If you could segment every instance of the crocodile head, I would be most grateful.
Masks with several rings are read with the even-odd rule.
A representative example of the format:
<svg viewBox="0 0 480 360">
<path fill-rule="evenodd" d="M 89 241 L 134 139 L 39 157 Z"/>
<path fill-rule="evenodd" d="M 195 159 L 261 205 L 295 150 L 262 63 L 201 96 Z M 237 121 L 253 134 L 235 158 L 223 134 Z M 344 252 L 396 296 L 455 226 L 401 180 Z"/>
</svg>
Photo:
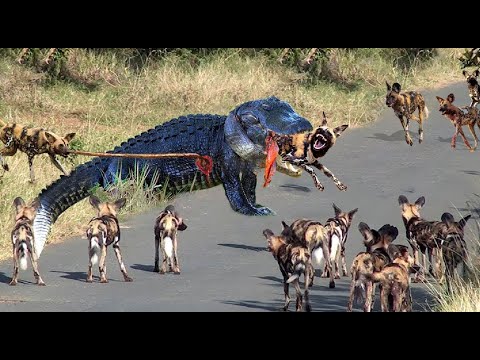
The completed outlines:
<svg viewBox="0 0 480 360">
<path fill-rule="evenodd" d="M 225 134 L 227 142 L 238 156 L 245 160 L 258 163 L 264 161 L 266 156 L 265 152 L 266 138 L 269 130 L 279 134 L 290 135 L 313 130 L 310 122 L 296 113 L 292 107 L 286 102 L 274 97 L 251 101 L 240 105 L 228 115 L 225 125 Z"/>
</svg>

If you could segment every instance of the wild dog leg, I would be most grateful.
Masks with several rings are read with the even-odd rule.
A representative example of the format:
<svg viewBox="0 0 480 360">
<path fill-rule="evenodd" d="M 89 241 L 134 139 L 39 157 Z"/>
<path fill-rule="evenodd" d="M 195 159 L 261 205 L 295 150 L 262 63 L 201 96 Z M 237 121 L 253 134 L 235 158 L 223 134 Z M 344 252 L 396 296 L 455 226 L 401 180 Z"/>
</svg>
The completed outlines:
<svg viewBox="0 0 480 360">
<path fill-rule="evenodd" d="M 474 138 L 474 144 L 475 144 L 472 150 L 471 151 L 477 150 L 476 149 L 478 145 L 478 139 L 475 130 L 474 125 L 475 127 L 475 123 L 471 123 L 469 124 L 468 125 L 469 129 Z"/>
<path fill-rule="evenodd" d="M 173 264 L 174 262 L 173 269 L 174 273 L 178 275 L 179 273 L 180 275 L 180 269 L 177 252 L 177 239 L 175 235 L 173 243 L 174 251 Z"/>
<path fill-rule="evenodd" d="M 289 306 L 290 301 L 289 292 L 289 283 L 287 283 L 287 281 L 288 277 L 284 277 L 284 291 L 285 301 L 283 309 L 283 311 L 287 311 Z"/>
<path fill-rule="evenodd" d="M 23 59 L 28 51 L 30 49 L 28 48 L 22 48 L 22 49 L 17 59 L 17 61 L 20 65 L 21 64 L 23 63 Z"/>
<path fill-rule="evenodd" d="M 165 274 L 167 270 L 167 264 L 168 266 L 167 259 L 167 255 L 165 251 L 164 245 L 164 241 L 163 240 L 161 245 L 162 259 L 162 265 L 160 270 L 160 274 Z"/>
<path fill-rule="evenodd" d="M 355 274 L 352 274 L 352 278 L 350 286 L 350 290 L 349 301 L 347 305 L 347 312 L 352 312 L 354 299 L 355 295 L 355 289 L 356 285 Z"/>
<path fill-rule="evenodd" d="M 156 233 L 155 236 L 155 257 L 154 272 L 160 272 L 159 265 L 159 252 L 160 242 L 160 238 Z"/>
<path fill-rule="evenodd" d="M 324 186 L 322 185 L 314 171 L 315 170 L 308 165 L 302 165 L 301 167 L 309 174 L 310 174 L 314 182 L 315 187 L 319 190 L 322 191 L 324 190 Z"/>
<path fill-rule="evenodd" d="M 13 270 L 12 279 L 10 283 L 9 284 L 10 286 L 14 286 L 17 284 L 18 280 L 19 267 L 18 262 L 18 254 L 16 245 L 13 245 Z"/>
<path fill-rule="evenodd" d="M 474 150 L 469 143 L 463 131 L 463 130 L 459 124 L 458 127 L 458 134 L 459 132 L 465 144 L 469 149 L 471 152 L 474 151 Z"/>
<path fill-rule="evenodd" d="M 345 247 L 343 243 L 341 249 L 341 253 L 342 271 L 342 275 L 344 276 L 348 276 L 346 261 L 345 254 Z"/>
<path fill-rule="evenodd" d="M 333 266 L 330 257 L 330 253 L 327 242 L 326 241 L 322 241 L 322 247 L 324 260 L 326 263 L 328 268 L 330 280 L 329 284 L 329 288 L 335 288 L 334 274 L 333 270 Z"/>
<path fill-rule="evenodd" d="M 294 280 L 294 287 L 296 291 L 296 310 L 297 312 L 302 311 L 303 305 L 303 298 L 301 290 L 299 283 L 299 279 L 297 278 L 298 279 Z"/>
<path fill-rule="evenodd" d="M 304 281 L 305 281 L 304 285 L 305 289 L 304 293 L 304 297 L 306 308 L 305 307 L 306 312 L 311 312 L 311 306 L 309 298 L 309 294 L 310 280 L 311 277 L 310 272 L 312 268 L 311 268 L 310 264 L 307 264 L 304 275 Z"/>
<path fill-rule="evenodd" d="M 113 244 L 113 248 L 121 271 L 125 281 L 128 282 L 132 282 L 133 280 L 128 274 L 125 267 L 122 257 L 121 250 L 119 245 L 118 242 L 117 242 Z"/>
<path fill-rule="evenodd" d="M 342 182 L 338 180 L 332 172 L 327 168 L 316 160 L 311 164 L 314 166 L 318 169 L 322 171 L 327 177 L 331 178 L 337 187 L 340 191 L 345 191 L 347 190 L 347 186 L 345 186 Z"/>
<path fill-rule="evenodd" d="M 400 120 L 405 133 L 405 139 L 408 145 L 413 146 L 413 141 L 410 136 L 408 128 L 409 122 L 409 120 L 408 119 L 404 120 L 404 116 L 400 114 L 397 114 L 397 116 Z"/>
<path fill-rule="evenodd" d="M 33 248 L 31 243 L 27 241 L 27 249 L 29 253 L 32 266 L 33 270 L 33 273 L 36 280 L 37 285 L 41 286 L 45 286 L 46 285 L 40 275 L 38 267 L 38 259 L 36 253 Z"/>
<path fill-rule="evenodd" d="M 388 312 L 388 295 L 383 287 L 380 290 L 381 307 L 381 311 L 384 312 Z"/>
<path fill-rule="evenodd" d="M 6 162 L 4 158 L 4 156 L 12 156 L 16 154 L 17 150 L 18 149 L 14 146 L 9 146 L 11 147 L 6 147 L 2 149 L 0 149 L 0 162 L 4 170 L 7 171 L 9 170 L 8 164 Z"/>
<path fill-rule="evenodd" d="M 106 264 L 105 264 L 107 252 L 107 247 L 104 245 L 102 245 L 101 248 L 101 255 L 99 261 L 100 282 L 101 283 L 108 283 L 108 280 L 106 276 Z"/>
<path fill-rule="evenodd" d="M 95 253 L 93 248 L 92 250 L 91 240 L 90 242 L 89 240 L 88 250 L 89 258 L 89 262 L 86 281 L 89 283 L 93 282 L 93 273 L 92 269 L 93 267 L 93 263 L 92 259 Z"/>
<path fill-rule="evenodd" d="M 33 183 L 35 182 L 35 177 L 33 167 L 33 162 L 34 156 L 28 155 L 28 161 L 30 173 L 30 182 Z"/>
<path fill-rule="evenodd" d="M 63 174 L 68 175 L 68 173 L 56 158 L 57 157 L 53 154 L 49 154 L 50 159 L 51 161 Z"/>
<path fill-rule="evenodd" d="M 366 284 L 366 295 L 364 307 L 364 312 L 371 312 L 372 308 L 372 298 L 373 286 L 373 282 L 371 281 L 367 281 Z"/>
</svg>

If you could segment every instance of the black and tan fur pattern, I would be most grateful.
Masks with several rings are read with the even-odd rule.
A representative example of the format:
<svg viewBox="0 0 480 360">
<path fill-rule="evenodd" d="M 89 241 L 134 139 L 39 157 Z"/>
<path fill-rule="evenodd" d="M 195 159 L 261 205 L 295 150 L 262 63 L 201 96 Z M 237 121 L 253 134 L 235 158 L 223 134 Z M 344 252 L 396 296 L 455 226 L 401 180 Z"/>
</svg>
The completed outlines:
<svg viewBox="0 0 480 360">
<path fill-rule="evenodd" d="M 429 112 L 424 99 L 423 95 L 415 91 L 410 91 L 402 92 L 400 83 L 394 83 L 392 86 L 386 81 L 387 90 L 386 99 L 386 105 L 392 108 L 396 116 L 400 119 L 405 135 L 406 142 L 411 146 L 413 145 L 413 141 L 409 133 L 409 124 L 410 120 L 418 121 L 419 125 L 418 134 L 419 132 L 419 143 L 422 143 L 423 139 L 423 123 L 426 118 L 428 118 Z M 418 117 L 414 114 L 418 109 Z"/>
<path fill-rule="evenodd" d="M 177 251 L 177 232 L 186 230 L 187 226 L 183 220 L 178 214 L 173 205 L 168 205 L 159 215 L 156 219 L 154 228 L 155 242 L 155 259 L 154 272 L 166 273 L 168 268 L 170 272 L 174 272 L 176 274 L 180 274 L 180 269 Z M 159 252 L 160 246 L 162 251 L 162 265 L 160 270 L 159 263 Z"/>
<path fill-rule="evenodd" d="M 419 265 L 419 250 L 422 254 L 423 264 L 422 270 L 416 274 L 415 281 L 423 281 L 426 269 L 426 251 L 428 251 L 428 256 L 430 265 L 429 269 L 429 273 L 441 281 L 443 275 L 441 269 L 441 262 L 442 258 L 441 243 L 446 238 L 447 232 L 447 225 L 441 221 L 428 221 L 423 219 L 420 214 L 420 210 L 426 202 L 423 196 L 417 199 L 415 203 L 409 203 L 408 199 L 402 194 L 398 200 L 401 210 L 402 218 L 405 226 L 407 239 L 414 253 L 414 258 L 415 264 Z M 432 255 L 435 256 L 434 271 L 432 267 Z"/>
<path fill-rule="evenodd" d="M 376 272 L 381 271 L 387 264 L 391 263 L 392 259 L 388 251 L 388 248 L 398 235 L 398 229 L 390 224 L 384 224 L 378 231 L 370 228 L 366 223 L 360 222 L 358 228 L 364 239 L 364 244 L 366 247 L 366 252 L 361 252 L 355 257 L 350 270 L 351 276 L 351 280 L 349 301 L 347 307 L 347 311 L 352 312 L 354 302 L 364 301 L 363 312 L 370 312 L 373 308 L 375 296 L 375 285 L 369 276 Z"/>
<path fill-rule="evenodd" d="M 89 199 L 90 204 L 98 211 L 97 216 L 90 221 L 86 233 L 89 246 L 89 263 L 87 277 L 87 282 L 93 282 L 92 266 L 99 262 L 100 283 L 108 283 L 106 272 L 106 259 L 108 246 L 112 245 L 121 271 L 125 281 L 130 282 L 134 280 L 128 274 L 122 258 L 121 250 L 119 245 L 121 233 L 117 217 L 117 213 L 126 203 L 125 197 L 114 202 L 102 202 L 96 196 L 91 195 Z"/>
<path fill-rule="evenodd" d="M 465 69 L 462 73 L 466 79 L 467 85 L 468 83 L 468 88 L 469 96 L 471 99 L 470 107 L 475 107 L 480 101 L 480 86 L 477 79 L 478 78 L 480 74 L 480 70 L 478 69 L 469 74 Z"/>
<path fill-rule="evenodd" d="M 385 265 L 382 270 L 377 272 L 375 271 L 365 276 L 375 283 L 380 283 L 380 292 L 381 308 L 382 312 L 386 312 L 390 311 L 397 312 L 412 312 L 412 303 L 410 287 L 410 273 L 414 272 L 414 258 L 409 254 L 407 249 L 403 249 L 399 257 L 395 258 L 392 263 Z"/>
<path fill-rule="evenodd" d="M 329 285 L 330 288 L 335 288 L 333 265 L 330 252 L 331 240 L 336 224 L 333 222 L 329 222 L 324 225 L 317 221 L 306 219 L 297 219 L 289 226 L 282 220 L 283 229 L 281 235 L 285 237 L 289 243 L 300 243 L 307 247 L 318 265 L 320 265 L 322 260 L 325 261 L 327 272 L 328 270 L 330 280 Z M 311 282 L 313 285 L 313 277 Z"/>
<path fill-rule="evenodd" d="M 11 123 L 8 124 L 0 120 L 0 140 L 5 144 L 4 148 L 0 149 L 0 162 L 4 170 L 8 170 L 8 166 L 3 158 L 5 156 L 12 156 L 16 154 L 18 150 L 25 153 L 28 159 L 30 174 L 30 181 L 35 183 L 35 177 L 33 167 L 33 160 L 35 156 L 46 153 L 48 154 L 51 161 L 63 174 L 67 175 L 67 172 L 56 158 L 56 154 L 67 158 L 69 149 L 69 143 L 74 137 L 76 133 L 70 133 L 62 137 L 55 134 L 42 128 L 29 128 L 21 124 Z"/>
<path fill-rule="evenodd" d="M 339 180 L 335 176 L 331 171 L 319 162 L 319 159 L 325 156 L 329 149 L 334 146 L 336 140 L 348 127 L 348 125 L 343 125 L 332 129 L 328 127 L 327 118 L 324 112 L 323 117 L 322 125 L 313 132 L 291 135 L 275 135 L 275 139 L 279 147 L 279 154 L 284 162 L 297 166 L 303 169 L 312 176 L 315 186 L 318 190 L 323 191 L 324 187 L 318 179 L 312 166 L 322 171 L 327 177 L 331 178 L 339 190 L 346 191 L 347 187 Z"/>
<path fill-rule="evenodd" d="M 277 236 L 269 229 L 264 229 L 263 234 L 267 240 L 267 249 L 277 261 L 283 278 L 285 302 L 283 310 L 287 312 L 290 301 L 289 292 L 289 284 L 293 282 L 296 292 L 296 311 L 301 311 L 303 308 L 303 300 L 305 303 L 305 310 L 310 313 L 311 307 L 309 297 L 309 281 L 311 277 L 311 253 L 306 245 L 298 242 L 292 242 L 288 243 L 288 239 L 284 235 Z M 302 294 L 299 281 L 302 274 L 304 277 L 304 297 Z"/>
<path fill-rule="evenodd" d="M 471 217 L 471 215 L 467 215 L 457 222 L 452 214 L 447 212 L 442 215 L 441 219 L 447 226 L 447 234 L 444 241 L 442 243 L 442 247 L 443 259 L 445 263 L 445 270 L 447 278 L 447 282 L 452 277 L 454 277 L 458 266 L 461 265 L 462 269 L 462 276 L 464 276 L 468 266 L 468 255 L 467 246 L 464 237 L 464 229 L 467 222 Z"/>
<path fill-rule="evenodd" d="M 439 111 L 449 120 L 455 128 L 455 132 L 450 143 L 452 148 L 456 148 L 456 141 L 458 134 L 460 134 L 465 144 L 472 153 L 477 148 L 478 144 L 478 139 L 475 130 L 476 123 L 480 128 L 480 115 L 476 107 L 466 107 L 460 108 L 452 104 L 454 103 L 455 97 L 453 93 L 450 93 L 445 100 L 437 95 L 436 98 L 440 105 Z M 462 126 L 468 126 L 469 129 L 474 138 L 475 146 L 472 148 L 463 131 Z"/>
<path fill-rule="evenodd" d="M 42 286 L 46 286 L 39 272 L 38 265 L 38 257 L 36 253 L 33 232 L 33 223 L 39 203 L 35 200 L 31 205 L 27 206 L 25 202 L 21 197 L 16 197 L 13 203 L 16 211 L 14 228 L 11 233 L 11 237 L 13 248 L 13 273 L 10 285 L 15 286 L 18 282 L 19 266 L 24 271 L 27 267 L 27 256 L 29 257 L 32 265 L 34 276 L 36 280 L 36 284 Z"/>
</svg>

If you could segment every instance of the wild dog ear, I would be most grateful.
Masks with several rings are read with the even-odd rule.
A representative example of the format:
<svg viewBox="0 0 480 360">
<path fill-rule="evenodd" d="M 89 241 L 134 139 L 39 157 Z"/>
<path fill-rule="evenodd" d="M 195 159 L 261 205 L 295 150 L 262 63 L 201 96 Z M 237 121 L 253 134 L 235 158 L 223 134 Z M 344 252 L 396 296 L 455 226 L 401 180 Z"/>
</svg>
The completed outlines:
<svg viewBox="0 0 480 360">
<path fill-rule="evenodd" d="M 392 91 L 399 93 L 401 92 L 401 85 L 398 83 L 394 83 L 392 86 Z"/>
<path fill-rule="evenodd" d="M 389 83 L 387 82 L 386 81 L 387 91 L 390 91 L 391 89 L 391 87 Z"/>
<path fill-rule="evenodd" d="M 264 235 L 266 239 L 268 239 L 273 236 L 274 236 L 273 230 L 272 232 L 270 229 L 266 229 L 263 231 L 263 235 Z"/>
<path fill-rule="evenodd" d="M 388 244 L 392 243 L 398 236 L 398 232 L 399 234 L 398 228 L 389 224 L 384 224 L 378 231 L 379 234 L 386 240 L 387 244 Z"/>
<path fill-rule="evenodd" d="M 18 197 L 14 199 L 13 204 L 16 210 L 17 215 L 25 206 L 26 205 L 24 200 L 20 197 Z"/>
<path fill-rule="evenodd" d="M 476 78 L 477 77 L 480 75 L 480 70 L 478 69 L 474 71 L 473 74 Z"/>
<path fill-rule="evenodd" d="M 358 208 L 356 208 L 352 210 L 348 213 L 349 220 L 352 221 L 355 214 L 358 210 Z"/>
<path fill-rule="evenodd" d="M 464 70 L 462 72 L 463 76 L 467 78 L 469 75 L 468 71 Z"/>
<path fill-rule="evenodd" d="M 68 133 L 70 134 L 65 135 L 64 140 L 68 142 L 69 142 L 75 137 L 76 133 Z"/>
<path fill-rule="evenodd" d="M 122 198 L 117 200 L 113 203 L 113 205 L 116 209 L 117 210 L 118 210 L 125 206 L 126 202 L 126 198 Z"/>
<path fill-rule="evenodd" d="M 323 110 L 322 114 L 323 113 L 322 123 L 321 126 L 327 126 L 327 118 L 325 113 Z"/>
<path fill-rule="evenodd" d="M 418 209 L 422 208 L 424 206 L 425 202 L 425 198 L 426 197 L 422 196 L 420 197 L 416 200 L 415 204 L 417 208 Z"/>
<path fill-rule="evenodd" d="M 34 208 L 35 210 L 35 211 L 39 208 L 41 204 L 39 199 L 38 197 L 34 199 L 30 205 L 30 207 Z"/>
<path fill-rule="evenodd" d="M 53 134 L 47 131 L 45 131 L 44 134 L 47 141 L 51 144 L 53 144 L 57 139 L 57 137 Z"/>
<path fill-rule="evenodd" d="M 89 199 L 89 203 L 95 208 L 98 209 L 99 205 L 101 204 L 101 200 L 97 197 L 94 195 L 90 195 Z"/>
<path fill-rule="evenodd" d="M 334 133 L 336 137 L 339 137 L 343 132 L 344 131 L 348 128 L 349 125 L 345 124 L 343 125 L 342 125 L 333 129 L 333 133 Z"/>
<path fill-rule="evenodd" d="M 283 227 L 283 230 L 288 230 L 286 229 L 290 230 L 290 226 L 287 224 L 286 223 L 286 222 L 282 220 L 281 222 Z"/>
<path fill-rule="evenodd" d="M 436 96 L 437 101 L 441 104 L 444 100 L 444 99 L 438 96 Z"/>
<path fill-rule="evenodd" d="M 446 212 L 444 213 L 443 213 L 441 217 L 441 221 L 448 225 L 450 225 L 454 223 L 454 216 L 450 213 Z"/>
<path fill-rule="evenodd" d="M 453 93 L 450 93 L 447 97 L 447 101 L 450 101 L 448 102 L 453 103 L 455 101 L 455 97 Z"/>
<path fill-rule="evenodd" d="M 465 226 L 467 222 L 471 217 L 471 214 L 470 214 L 466 216 L 459 221 L 459 226 L 463 229 Z"/>
<path fill-rule="evenodd" d="M 179 217 L 175 215 L 176 218 L 178 222 L 178 227 L 176 228 L 180 231 L 183 231 L 187 229 L 188 226 L 184 223 L 183 218 Z"/>
<path fill-rule="evenodd" d="M 369 226 L 365 223 L 364 222 L 360 222 L 358 226 L 358 228 L 360 232 L 364 238 L 364 240 L 365 246 L 374 240 L 374 235 L 372 231 Z"/>
<path fill-rule="evenodd" d="M 409 202 L 406 196 L 402 195 L 400 195 L 398 199 L 399 204 L 403 209 L 403 206 L 409 203 Z"/>
<path fill-rule="evenodd" d="M 339 216 L 341 213 L 342 212 L 340 208 L 338 206 L 337 207 L 335 203 L 331 204 L 333 205 L 334 213 L 335 211 L 335 216 Z"/>
</svg>

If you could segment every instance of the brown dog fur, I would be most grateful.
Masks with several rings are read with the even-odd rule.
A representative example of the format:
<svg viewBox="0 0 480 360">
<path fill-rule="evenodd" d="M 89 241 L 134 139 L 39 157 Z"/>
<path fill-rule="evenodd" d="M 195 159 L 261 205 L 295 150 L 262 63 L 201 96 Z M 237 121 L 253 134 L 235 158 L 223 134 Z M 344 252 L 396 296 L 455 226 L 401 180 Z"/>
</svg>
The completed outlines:
<svg viewBox="0 0 480 360">
<path fill-rule="evenodd" d="M 471 99 L 470 107 L 475 107 L 480 101 L 480 86 L 477 79 L 480 75 L 480 70 L 478 69 L 469 74 L 465 69 L 462 73 L 466 79 L 467 85 L 468 83 L 468 88 L 469 96 Z"/>
</svg>

